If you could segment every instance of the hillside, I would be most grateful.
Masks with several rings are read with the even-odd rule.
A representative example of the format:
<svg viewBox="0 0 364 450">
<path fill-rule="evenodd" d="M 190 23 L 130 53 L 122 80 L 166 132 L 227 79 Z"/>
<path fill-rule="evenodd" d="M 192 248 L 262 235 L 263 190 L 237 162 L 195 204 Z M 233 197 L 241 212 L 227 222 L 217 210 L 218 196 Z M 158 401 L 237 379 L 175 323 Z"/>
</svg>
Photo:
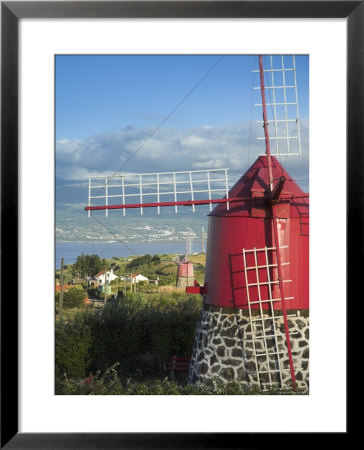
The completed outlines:
<svg viewBox="0 0 364 450">
<path fill-rule="evenodd" d="M 172 254 L 170 255 L 144 255 L 136 257 L 114 257 L 111 259 L 102 259 L 102 270 L 112 270 L 118 276 L 124 277 L 133 273 L 140 273 L 148 278 L 152 280 L 159 278 L 159 286 L 168 285 L 175 286 L 177 271 L 177 265 L 175 261 L 176 256 Z M 205 254 L 200 253 L 188 256 L 194 267 L 195 278 L 199 284 L 203 284 L 206 258 Z M 79 269 L 77 263 L 64 266 L 63 276 L 65 284 L 77 283 L 81 281 L 86 281 L 80 278 L 79 273 Z M 60 277 L 60 268 L 55 272 L 58 281 Z M 96 275 L 93 272 L 90 276 Z M 149 262 L 149 256 L 151 257 Z"/>
</svg>

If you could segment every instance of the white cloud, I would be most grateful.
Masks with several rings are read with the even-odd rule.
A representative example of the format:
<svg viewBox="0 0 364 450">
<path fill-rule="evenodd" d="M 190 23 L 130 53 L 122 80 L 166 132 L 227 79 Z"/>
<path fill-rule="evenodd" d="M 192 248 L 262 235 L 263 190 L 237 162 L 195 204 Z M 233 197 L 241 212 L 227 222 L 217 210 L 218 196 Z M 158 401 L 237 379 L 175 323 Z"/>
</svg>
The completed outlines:
<svg viewBox="0 0 364 450">
<path fill-rule="evenodd" d="M 202 144 L 206 142 L 206 138 L 196 135 L 190 135 L 186 137 L 181 139 L 181 145 L 184 147 L 201 147 Z"/>
<path fill-rule="evenodd" d="M 56 171 L 57 181 L 73 181 L 84 182 L 90 176 L 107 176 L 120 172 L 140 173 L 190 170 L 228 167 L 232 171 L 242 174 L 258 155 L 264 153 L 264 141 L 256 141 L 256 133 L 262 133 L 260 129 L 246 122 L 238 125 L 223 127 L 204 126 L 187 130 L 183 130 L 167 127 L 161 129 L 147 141 L 153 129 L 143 129 L 125 128 L 91 137 L 84 140 L 63 139 L 56 142 Z M 308 121 L 304 119 L 301 123 L 301 134 L 304 151 L 302 157 L 282 158 L 282 163 L 292 176 L 308 179 Z"/>
</svg>

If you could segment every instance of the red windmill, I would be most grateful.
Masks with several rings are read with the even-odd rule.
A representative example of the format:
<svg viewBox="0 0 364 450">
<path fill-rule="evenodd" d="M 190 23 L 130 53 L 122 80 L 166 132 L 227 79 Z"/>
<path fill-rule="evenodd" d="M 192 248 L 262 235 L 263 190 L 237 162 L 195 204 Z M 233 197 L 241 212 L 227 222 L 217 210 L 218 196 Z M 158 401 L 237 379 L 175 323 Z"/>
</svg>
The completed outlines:
<svg viewBox="0 0 364 450">
<path fill-rule="evenodd" d="M 308 197 L 285 170 L 276 157 L 300 154 L 295 58 L 292 56 L 292 66 L 288 68 L 282 55 L 280 67 L 274 67 L 272 56 L 268 68 L 263 68 L 263 57 L 259 55 L 259 66 L 261 101 L 265 146 L 265 155 L 258 158 L 233 187 L 229 191 L 227 169 L 114 176 L 105 178 L 95 177 L 89 181 L 89 204 L 85 209 L 89 211 L 121 209 L 137 208 L 156 207 L 173 206 L 177 212 L 179 206 L 210 205 L 205 281 L 204 286 L 187 287 L 187 292 L 200 292 L 204 298 L 204 307 L 191 360 L 190 381 L 203 381 L 207 379 L 238 380 L 249 385 L 255 384 L 265 389 L 277 384 L 281 387 L 308 386 L 308 241 L 309 206 Z M 295 117 L 288 115 L 288 108 L 295 105 Z M 287 83 L 286 73 L 293 72 L 292 82 Z M 95 189 L 104 190 L 103 195 L 92 195 Z M 273 137 L 268 132 L 268 124 L 273 124 Z M 271 92 L 271 102 L 266 102 L 266 92 Z M 274 76 L 278 73 L 282 75 L 278 85 Z M 272 114 L 268 119 L 267 106 L 272 107 Z M 278 115 L 279 107 L 283 107 L 283 118 Z M 269 85 L 264 82 L 267 73 L 271 81 Z M 271 142 L 275 142 L 274 157 L 271 150 Z M 295 124 L 295 133 L 291 132 L 290 124 Z M 293 90 L 293 101 L 287 98 Z M 297 146 L 291 145 L 295 139 Z M 212 203 L 217 205 L 212 211 Z"/>
</svg>

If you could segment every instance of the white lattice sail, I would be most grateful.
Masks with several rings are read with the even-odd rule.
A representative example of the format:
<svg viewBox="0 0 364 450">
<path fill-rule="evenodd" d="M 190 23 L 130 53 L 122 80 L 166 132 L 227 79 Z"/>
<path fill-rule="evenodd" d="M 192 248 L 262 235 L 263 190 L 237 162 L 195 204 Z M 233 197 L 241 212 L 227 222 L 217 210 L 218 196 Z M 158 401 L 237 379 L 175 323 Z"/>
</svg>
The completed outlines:
<svg viewBox="0 0 364 450">
<path fill-rule="evenodd" d="M 278 156 L 286 156 L 301 155 L 301 140 L 298 101 L 296 75 L 295 55 L 271 55 L 264 57 L 264 69 L 263 67 L 265 89 L 267 101 L 266 103 L 269 129 L 269 138 L 271 142 L 271 155 Z M 261 87 L 259 82 L 259 85 L 252 88 L 260 92 Z M 262 108 L 262 103 L 255 103 L 255 106 Z M 256 124 L 264 124 L 263 120 L 257 120 Z M 259 140 L 265 140 L 263 135 L 256 138 Z M 259 73 L 259 70 L 253 70 L 254 73 Z"/>
<path fill-rule="evenodd" d="M 271 388 L 278 383 L 281 387 L 289 387 L 285 374 L 290 372 L 288 360 L 287 337 L 280 329 L 280 323 L 284 316 L 275 313 L 274 303 L 282 301 L 276 269 L 278 265 L 276 251 L 276 247 L 266 247 L 262 248 L 243 249 L 244 273 L 248 304 L 250 327 L 250 332 L 247 339 L 252 343 L 255 369 L 250 372 L 264 391 Z M 280 261 L 281 266 L 289 265 L 288 261 Z M 285 297 L 285 301 L 289 302 L 294 297 Z M 283 283 L 289 283 L 293 280 L 284 279 Z M 263 308 L 267 304 L 271 306 L 269 310 Z M 254 316 L 251 309 L 256 307 Z M 253 277 L 249 277 L 249 272 L 253 272 Z M 297 333 L 289 331 L 290 336 Z M 294 313 L 286 317 L 295 317 Z M 280 246 L 282 250 L 288 246 Z M 253 278 L 253 282 L 248 279 Z"/>
<path fill-rule="evenodd" d="M 227 168 L 192 171 L 169 172 L 134 174 L 117 174 L 105 177 L 99 176 L 89 177 L 88 204 L 86 208 L 90 217 L 91 211 L 104 210 L 107 217 L 108 211 L 114 209 L 122 209 L 125 216 L 127 208 L 139 208 L 142 216 L 144 207 L 156 207 L 159 215 L 161 206 L 173 206 L 177 214 L 179 206 L 191 206 L 194 212 L 197 205 L 208 204 L 212 210 L 212 204 L 221 201 L 222 196 L 228 199 L 229 182 Z"/>
</svg>

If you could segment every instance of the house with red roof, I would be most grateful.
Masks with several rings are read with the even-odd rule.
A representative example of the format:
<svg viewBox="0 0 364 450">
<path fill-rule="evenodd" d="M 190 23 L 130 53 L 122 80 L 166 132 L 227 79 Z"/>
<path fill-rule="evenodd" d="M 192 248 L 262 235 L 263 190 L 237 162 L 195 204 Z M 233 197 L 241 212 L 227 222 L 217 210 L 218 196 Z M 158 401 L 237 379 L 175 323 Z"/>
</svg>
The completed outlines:
<svg viewBox="0 0 364 450">
<path fill-rule="evenodd" d="M 120 277 L 118 277 L 118 276 L 113 273 L 113 269 L 112 269 L 108 271 L 105 270 L 100 272 L 93 276 L 93 278 L 98 284 L 103 285 L 105 284 L 105 279 L 106 279 L 108 283 Z"/>
<path fill-rule="evenodd" d="M 132 283 L 138 283 L 144 281 L 148 282 L 148 278 L 138 273 L 134 273 L 130 275 L 132 276 L 127 277 L 127 281 L 132 281 Z"/>
</svg>

